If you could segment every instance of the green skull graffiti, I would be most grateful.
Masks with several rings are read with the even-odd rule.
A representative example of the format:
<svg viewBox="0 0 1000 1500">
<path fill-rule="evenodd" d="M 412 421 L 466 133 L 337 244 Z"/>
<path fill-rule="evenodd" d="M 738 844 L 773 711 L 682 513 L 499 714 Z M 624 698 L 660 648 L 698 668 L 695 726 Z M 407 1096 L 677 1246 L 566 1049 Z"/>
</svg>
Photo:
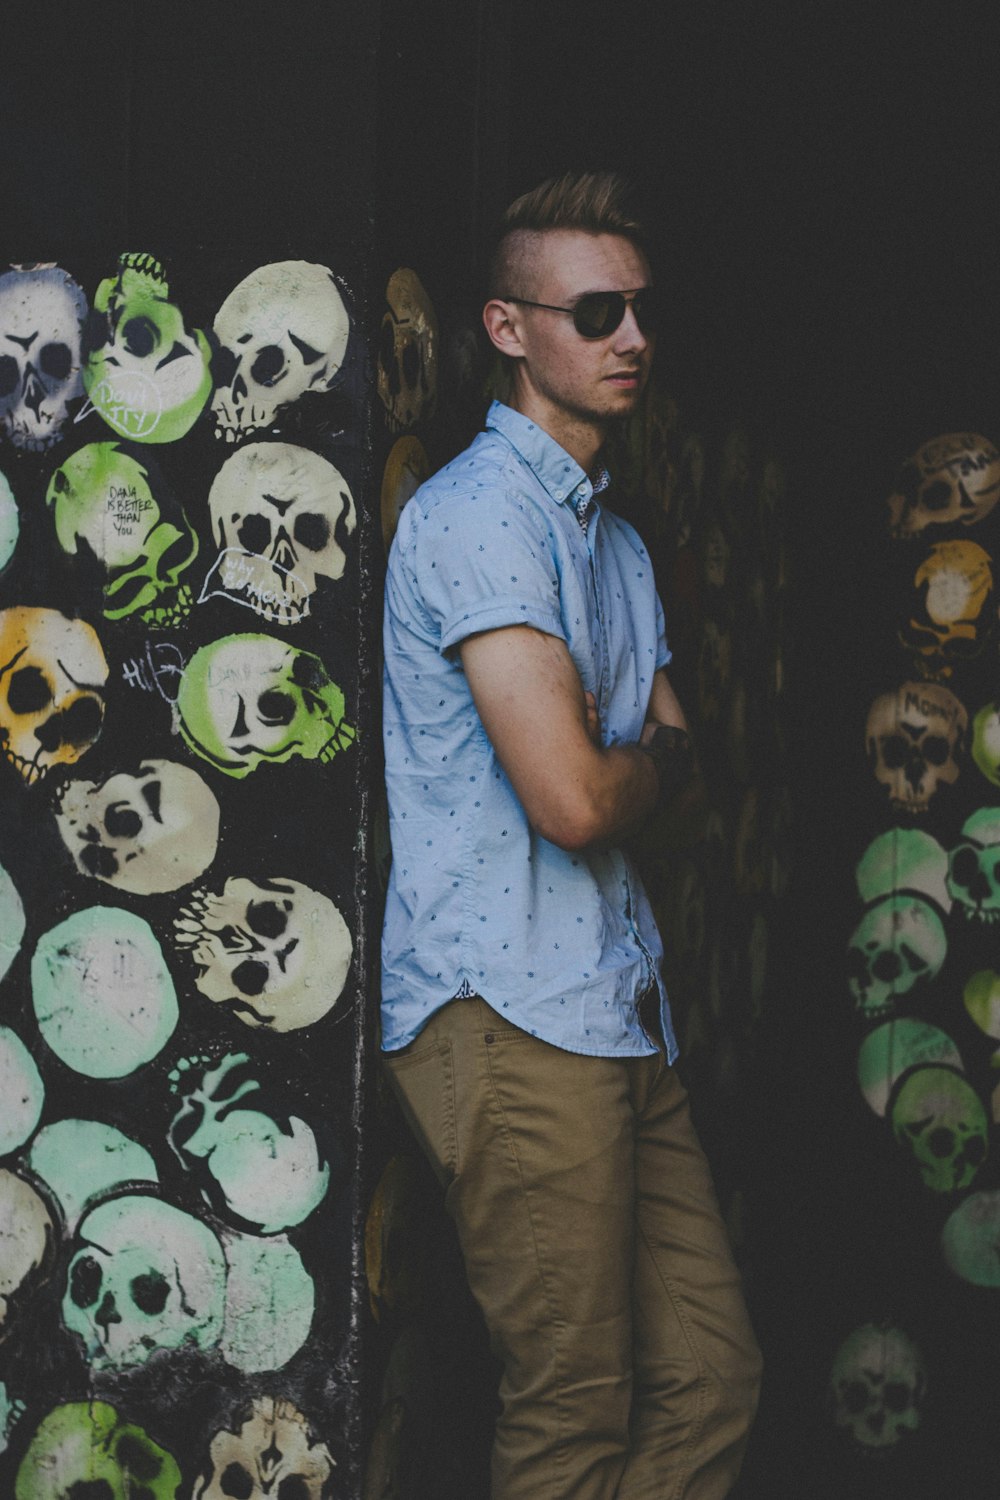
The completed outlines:
<svg viewBox="0 0 1000 1500">
<path fill-rule="evenodd" d="M 240 779 L 262 764 L 285 762 L 294 757 L 327 761 L 352 744 L 357 731 L 344 720 L 345 703 L 342 691 L 329 677 L 321 659 L 264 634 L 231 635 L 197 650 L 182 674 L 176 705 L 178 728 L 190 748 L 224 773 Z"/>
<path fill-rule="evenodd" d="M 100 1496 L 107 1500 L 174 1500 L 181 1483 L 181 1474 L 175 1459 L 151 1439 L 141 1427 L 125 1422 L 113 1406 L 101 1401 L 86 1401 L 59 1406 L 42 1421 L 19 1467 L 15 1487 L 16 1500 L 72 1500 L 76 1496 Z"/>
<path fill-rule="evenodd" d="M 179 579 L 197 555 L 198 539 L 179 507 L 158 484 L 159 496 L 154 495 L 149 469 L 130 456 L 115 442 L 90 444 L 74 453 L 57 469 L 48 486 L 47 502 L 53 513 L 57 538 L 64 551 L 75 556 L 88 552 L 105 570 L 104 616 L 112 622 L 134 614 L 151 626 L 173 626 L 189 613 L 192 600 L 191 589 Z"/>
<path fill-rule="evenodd" d="M 910 1148 L 925 1185 L 937 1192 L 949 1192 L 969 1187 L 986 1157 L 988 1128 L 985 1107 L 968 1082 L 951 1068 L 943 1066 L 919 1067 L 907 1077 L 900 1088 L 892 1109 L 892 1123 L 896 1139 Z"/>
<path fill-rule="evenodd" d="M 104 314 L 103 339 L 92 349 L 82 375 L 91 404 L 117 434 L 138 442 L 161 443 L 173 442 L 185 435 L 205 407 L 211 393 L 210 345 L 203 331 L 187 329 L 181 312 L 169 299 L 169 287 L 160 264 L 149 254 L 125 254 L 119 258 L 117 275 L 102 280 L 94 297 L 94 313 Z"/>
</svg>

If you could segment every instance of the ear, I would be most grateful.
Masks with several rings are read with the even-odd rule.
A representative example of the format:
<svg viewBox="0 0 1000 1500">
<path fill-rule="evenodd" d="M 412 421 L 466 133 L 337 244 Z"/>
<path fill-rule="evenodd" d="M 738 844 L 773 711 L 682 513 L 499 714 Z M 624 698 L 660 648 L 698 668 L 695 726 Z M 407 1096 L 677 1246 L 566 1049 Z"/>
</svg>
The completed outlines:
<svg viewBox="0 0 1000 1500">
<path fill-rule="evenodd" d="M 483 309 L 483 322 L 491 342 L 503 354 L 513 358 L 524 357 L 520 333 L 520 323 L 514 303 L 499 299 L 491 299 Z"/>
</svg>

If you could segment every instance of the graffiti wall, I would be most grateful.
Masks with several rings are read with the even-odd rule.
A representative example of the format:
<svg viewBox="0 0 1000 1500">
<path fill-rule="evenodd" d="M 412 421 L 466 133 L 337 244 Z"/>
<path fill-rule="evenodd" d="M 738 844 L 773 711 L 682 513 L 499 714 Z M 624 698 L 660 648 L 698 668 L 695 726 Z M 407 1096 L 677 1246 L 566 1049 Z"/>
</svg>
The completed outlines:
<svg viewBox="0 0 1000 1500">
<path fill-rule="evenodd" d="M 80 1496 L 348 1495 L 357 1412 L 358 1329 L 354 1292 L 358 1078 L 366 939 L 363 894 L 366 653 L 360 496 L 365 470 L 363 306 L 359 278 L 308 254 L 266 261 L 190 257 L 173 265 L 143 246 L 90 263 L 16 265 L 0 274 L 0 1288 L 0 1491 L 24 1500 Z"/>
</svg>

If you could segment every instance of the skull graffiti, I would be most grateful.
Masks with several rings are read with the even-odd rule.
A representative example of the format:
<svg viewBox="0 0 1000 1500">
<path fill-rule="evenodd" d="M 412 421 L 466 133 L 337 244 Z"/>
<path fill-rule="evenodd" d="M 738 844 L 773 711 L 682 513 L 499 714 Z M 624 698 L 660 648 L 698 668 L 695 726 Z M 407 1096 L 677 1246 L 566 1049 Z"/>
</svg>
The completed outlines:
<svg viewBox="0 0 1000 1500">
<path fill-rule="evenodd" d="M 21 1310 L 23 1300 L 38 1282 L 45 1279 L 50 1271 L 56 1244 L 56 1233 L 51 1212 L 40 1194 L 29 1182 L 4 1169 L 0 1169 L 0 1344 L 9 1335 Z"/>
<path fill-rule="evenodd" d="M 40 1423 L 17 1472 L 14 1500 L 174 1500 L 180 1491 L 181 1474 L 174 1457 L 152 1440 L 143 1428 L 125 1421 L 111 1404 L 93 1399 L 57 1407 Z"/>
<path fill-rule="evenodd" d="M 0 751 L 30 785 L 54 769 L 76 762 L 98 740 L 104 717 L 103 691 L 109 671 L 99 639 L 91 627 L 81 620 L 73 620 L 52 609 L 16 606 L 0 613 Z"/>
<path fill-rule="evenodd" d="M 949 433 L 927 442 L 903 465 L 887 503 L 892 536 L 899 538 L 911 538 L 930 528 L 950 525 L 971 526 L 984 519 L 1000 499 L 1000 455 L 992 443 L 977 434 Z"/>
<path fill-rule="evenodd" d="M 103 616 L 114 621 L 135 614 L 149 625 L 172 626 L 184 619 L 191 609 L 191 589 L 179 580 L 196 556 L 199 541 L 178 504 L 168 496 L 159 480 L 154 485 L 149 466 L 139 463 L 116 443 L 89 444 L 68 458 L 53 475 L 46 493 L 61 548 L 73 556 L 84 554 L 99 562 L 105 578 Z"/>
<path fill-rule="evenodd" d="M 215 1068 L 198 1059 L 182 1060 L 170 1079 L 183 1102 L 169 1129 L 169 1143 L 188 1170 L 196 1174 L 205 1200 L 227 1216 L 234 1215 L 263 1234 L 272 1234 L 303 1222 L 324 1198 L 330 1181 L 330 1167 L 321 1160 L 315 1134 L 305 1122 L 293 1115 L 279 1121 L 261 1108 L 245 1108 L 244 1101 L 258 1107 L 265 1098 L 247 1053 L 228 1054 Z"/>
<path fill-rule="evenodd" d="M 897 1327 L 868 1323 L 853 1331 L 840 1345 L 833 1362 L 827 1392 L 828 1407 L 837 1428 L 843 1431 L 865 1452 L 890 1448 L 919 1428 L 926 1391 L 926 1374 L 922 1358 L 911 1338 Z"/>
<path fill-rule="evenodd" d="M 212 389 L 211 348 L 204 332 L 187 328 L 182 312 L 169 300 L 169 288 L 162 266 L 151 255 L 130 253 L 120 256 L 116 275 L 102 281 L 95 296 L 88 356 L 82 377 L 91 404 L 117 434 L 141 443 L 170 443 L 187 434 L 206 405 Z"/>
<path fill-rule="evenodd" d="M 981 707 L 974 716 L 972 734 L 972 758 L 982 774 L 994 785 L 1000 786 L 1000 703 L 994 700 Z"/>
<path fill-rule="evenodd" d="M 941 918 L 929 903 L 915 896 L 893 895 L 875 903 L 866 910 L 850 940 L 848 959 L 848 979 L 851 992 L 859 1009 L 870 1019 L 891 1013 L 898 998 L 910 992 L 916 985 L 930 982 L 941 969 L 946 955 L 947 942 Z"/>
<path fill-rule="evenodd" d="M 382 478 L 380 504 L 383 541 L 387 555 L 397 527 L 400 514 L 409 500 L 419 487 L 430 475 L 430 463 L 425 450 L 419 439 L 412 435 L 398 438 L 388 455 Z"/>
<path fill-rule="evenodd" d="M 284 443 L 254 443 L 244 446 L 224 463 L 209 493 L 209 508 L 216 542 L 224 551 L 220 564 L 225 592 L 251 607 L 268 620 L 283 625 L 293 624 L 306 614 L 319 581 L 336 581 L 345 573 L 347 544 L 356 527 L 355 504 L 347 483 L 332 463 L 307 449 Z M 234 575 L 234 581 L 227 582 L 227 572 Z"/>
<path fill-rule="evenodd" d="M 409 268 L 400 268 L 390 277 L 386 292 L 387 310 L 382 321 L 378 355 L 377 390 L 386 411 L 390 428 L 397 431 L 432 417 L 436 401 L 438 323 L 432 304 L 417 274 Z"/>
<path fill-rule="evenodd" d="M 176 705 L 178 729 L 191 749 L 225 774 L 241 779 L 262 764 L 285 762 L 294 757 L 327 761 L 353 743 L 357 731 L 344 720 L 344 696 L 318 657 L 291 647 L 267 635 L 246 634 L 226 637 L 197 650 L 181 676 Z"/>
<path fill-rule="evenodd" d="M 951 852 L 949 858 L 948 889 L 965 918 L 987 923 L 1000 921 L 1000 807 L 984 807 L 970 815 L 961 828 L 962 839 Z"/>
<path fill-rule="evenodd" d="M 993 601 L 993 575 L 990 555 L 978 543 L 962 540 L 937 542 L 931 547 L 915 573 L 914 580 L 917 598 L 911 606 L 910 619 L 899 631 L 900 642 L 911 652 L 920 671 L 929 677 L 946 677 L 952 674 L 955 664 L 977 655 L 996 626 L 996 611 Z"/>
<path fill-rule="evenodd" d="M 225 1296 L 225 1260 L 217 1237 L 204 1223 L 163 1200 L 139 1194 L 128 1194 L 99 1203 L 80 1223 L 62 1305 L 65 1327 L 82 1339 L 88 1359 L 95 1369 L 122 1368 L 145 1363 L 155 1349 L 176 1349 L 189 1345 L 204 1350 L 216 1346 L 222 1331 Z"/>
<path fill-rule="evenodd" d="M 192 1491 L 192 1500 L 283 1500 L 328 1500 L 334 1462 L 326 1445 L 320 1442 L 303 1414 L 291 1401 L 265 1396 L 252 1399 L 249 1409 L 241 1412 L 233 1428 L 220 1430 L 211 1441 L 207 1462 Z"/>
<path fill-rule="evenodd" d="M 330 898 L 290 879 L 251 880 L 238 877 L 228 879 L 222 893 L 196 892 L 174 925 L 178 944 L 189 947 L 198 970 L 196 986 L 210 1001 L 223 1005 L 247 1025 L 285 1033 L 313 1024 L 329 1012 L 339 997 L 351 962 L 352 939 L 342 916 Z"/>
<path fill-rule="evenodd" d="M 986 1158 L 988 1125 L 985 1108 L 970 1084 L 956 1070 L 946 1066 L 927 1066 L 917 1068 L 906 1076 L 897 1093 L 891 1112 L 894 1135 L 899 1143 L 909 1146 L 925 1186 L 936 1192 L 950 1192 L 968 1187 Z"/>
<path fill-rule="evenodd" d="M 22 451 L 43 452 L 60 439 L 68 419 L 70 403 L 83 394 L 81 336 L 88 309 L 83 291 L 63 270 L 53 266 L 15 268 L 0 276 L 0 430 Z"/>
<path fill-rule="evenodd" d="M 230 442 L 274 423 L 281 411 L 306 393 L 330 390 L 344 361 L 349 337 L 349 317 L 332 272 L 325 266 L 302 261 L 284 261 L 261 266 L 241 281 L 224 301 L 215 319 L 214 331 L 223 348 L 222 362 L 227 372 L 212 402 L 218 433 Z"/>
<path fill-rule="evenodd" d="M 220 814 L 215 796 L 195 770 L 170 761 L 152 760 L 142 763 L 135 775 L 120 771 L 101 783 L 73 780 L 65 783 L 57 811 L 58 830 L 80 873 L 102 881 L 118 889 L 145 895 L 175 890 L 199 877 L 214 860 L 218 841 Z"/>
<path fill-rule="evenodd" d="M 957 781 L 965 756 L 969 716 L 960 701 L 944 685 L 909 681 L 875 699 L 869 711 L 866 728 L 866 746 L 869 764 L 895 810 L 914 815 L 924 814 L 939 789 Z"/>
</svg>

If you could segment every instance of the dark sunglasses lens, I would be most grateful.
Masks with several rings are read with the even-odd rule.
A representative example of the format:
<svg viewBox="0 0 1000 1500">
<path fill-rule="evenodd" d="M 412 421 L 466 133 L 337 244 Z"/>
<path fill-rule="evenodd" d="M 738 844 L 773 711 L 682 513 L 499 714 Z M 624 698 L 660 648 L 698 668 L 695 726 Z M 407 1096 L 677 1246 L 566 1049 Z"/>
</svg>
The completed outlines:
<svg viewBox="0 0 1000 1500">
<path fill-rule="evenodd" d="M 633 311 L 637 322 L 643 333 L 654 333 L 658 331 L 661 311 L 661 303 L 655 287 L 647 287 L 637 293 L 633 301 Z"/>
<path fill-rule="evenodd" d="M 621 293 L 587 293 L 574 307 L 574 325 L 583 338 L 601 338 L 613 332 L 620 324 L 624 316 L 626 303 Z"/>
</svg>

